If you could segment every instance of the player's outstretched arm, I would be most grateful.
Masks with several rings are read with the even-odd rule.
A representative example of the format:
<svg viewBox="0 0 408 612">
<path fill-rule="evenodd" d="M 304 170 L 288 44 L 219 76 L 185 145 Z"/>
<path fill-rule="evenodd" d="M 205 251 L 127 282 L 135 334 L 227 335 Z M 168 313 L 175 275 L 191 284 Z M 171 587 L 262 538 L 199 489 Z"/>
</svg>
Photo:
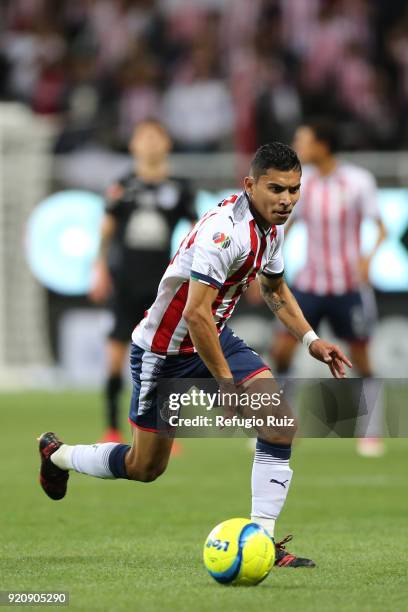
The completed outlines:
<svg viewBox="0 0 408 612">
<path fill-rule="evenodd" d="M 344 366 L 352 367 L 351 363 L 338 346 L 327 342 L 318 338 L 305 318 L 295 298 L 283 278 L 284 277 L 271 278 L 261 274 L 258 278 L 261 289 L 261 293 L 268 306 L 272 311 L 296 338 L 307 345 L 309 352 L 314 358 L 327 364 L 332 374 L 336 378 L 343 378 L 347 375 Z"/>
<path fill-rule="evenodd" d="M 220 345 L 218 334 L 212 311 L 212 306 L 218 294 L 218 289 L 206 284 L 191 279 L 189 285 L 189 289 L 187 301 L 183 313 L 183 318 L 186 320 L 191 339 L 198 353 L 203 361 L 214 377 L 218 380 L 229 380 L 233 378 L 231 372 Z"/>
<path fill-rule="evenodd" d="M 224 392 L 236 392 L 232 374 L 221 347 L 212 311 L 212 306 L 218 294 L 218 289 L 191 279 L 189 285 L 189 291 L 186 305 L 183 312 L 183 316 L 187 323 L 191 339 L 199 355 Z M 236 407 L 233 399 L 229 402 L 224 400 L 224 416 L 229 417 L 235 413 Z"/>
</svg>

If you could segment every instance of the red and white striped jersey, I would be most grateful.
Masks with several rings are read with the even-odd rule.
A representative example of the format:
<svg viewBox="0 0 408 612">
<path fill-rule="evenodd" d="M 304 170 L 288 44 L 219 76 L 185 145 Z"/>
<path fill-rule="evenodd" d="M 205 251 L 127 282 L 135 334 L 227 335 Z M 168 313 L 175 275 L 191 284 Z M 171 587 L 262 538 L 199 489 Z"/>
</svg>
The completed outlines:
<svg viewBox="0 0 408 612">
<path fill-rule="evenodd" d="M 259 272 L 272 276 L 283 272 L 282 246 L 284 233 L 283 226 L 273 226 L 264 232 L 256 223 L 251 211 L 249 200 L 245 192 L 226 199 L 217 207 L 207 212 L 198 222 L 182 242 L 176 254 L 170 263 L 159 285 L 156 299 L 132 334 L 132 340 L 143 349 L 164 355 L 194 353 L 195 349 L 189 335 L 187 325 L 182 315 L 186 303 L 190 278 L 218 289 L 218 293 L 212 307 L 213 315 L 219 334 L 232 314 L 241 295 Z"/>
<path fill-rule="evenodd" d="M 355 289 L 360 284 L 359 275 L 359 263 L 361 251 L 360 240 L 361 223 L 364 218 L 380 219 L 377 197 L 376 183 L 372 174 L 363 168 L 349 164 L 338 164 L 334 172 L 324 178 L 312 167 L 303 168 L 301 196 L 292 214 L 294 219 L 302 220 L 306 226 L 308 238 L 307 255 L 304 267 L 298 272 L 293 286 L 302 291 L 311 292 L 319 295 L 342 294 Z"/>
</svg>

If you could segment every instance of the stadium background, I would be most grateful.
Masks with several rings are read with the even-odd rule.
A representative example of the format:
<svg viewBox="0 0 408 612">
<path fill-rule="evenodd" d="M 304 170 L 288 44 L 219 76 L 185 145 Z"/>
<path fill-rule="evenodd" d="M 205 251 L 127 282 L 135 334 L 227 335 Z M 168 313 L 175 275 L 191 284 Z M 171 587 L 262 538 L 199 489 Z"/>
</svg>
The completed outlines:
<svg viewBox="0 0 408 612">
<path fill-rule="evenodd" d="M 68 190 L 84 190 L 98 194 L 130 164 L 126 148 L 134 123 L 153 116 L 165 122 L 175 140 L 174 170 L 193 179 L 198 192 L 197 208 L 199 212 L 217 201 L 217 192 L 238 190 L 255 147 L 273 138 L 289 142 L 302 117 L 322 112 L 336 118 L 346 157 L 374 171 L 381 188 L 381 208 L 390 236 L 372 265 L 371 276 L 377 294 L 381 320 L 371 348 L 377 376 L 404 376 L 408 370 L 408 356 L 399 339 L 407 333 L 406 302 L 408 286 L 407 104 L 408 100 L 408 15 L 404 1 L 298 0 L 294 3 L 275 0 L 207 0 L 191 2 L 180 0 L 75 1 L 20 0 L 1 3 L 0 225 L 2 262 L 0 277 L 0 381 L 3 386 L 98 384 L 104 368 L 102 343 L 109 321 L 105 312 L 91 310 L 85 296 L 97 240 L 98 205 L 82 196 L 67 200 L 54 220 L 47 210 L 28 226 L 29 216 L 43 198 L 53 193 Z M 264 327 L 269 316 L 266 310 L 243 303 L 235 319 L 236 330 L 264 354 L 270 341 Z M 298 260 L 289 239 L 287 247 L 287 268 Z M 26 263 L 28 257 L 42 282 L 35 281 Z M 299 374 L 318 373 L 319 369 L 306 370 L 298 358 Z M 373 238 L 369 227 L 365 230 L 368 245 Z"/>
</svg>

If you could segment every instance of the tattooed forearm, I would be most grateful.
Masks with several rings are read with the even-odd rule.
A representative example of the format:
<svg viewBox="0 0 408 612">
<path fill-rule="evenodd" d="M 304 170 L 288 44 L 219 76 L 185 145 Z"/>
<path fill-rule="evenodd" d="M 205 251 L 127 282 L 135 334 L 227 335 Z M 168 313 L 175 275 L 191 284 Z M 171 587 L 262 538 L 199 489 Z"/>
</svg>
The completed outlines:
<svg viewBox="0 0 408 612">
<path fill-rule="evenodd" d="M 268 306 L 273 313 L 277 313 L 281 308 L 287 306 L 287 302 L 284 300 L 276 296 L 266 297 L 265 296 L 265 301 Z"/>
<path fill-rule="evenodd" d="M 296 338 L 301 340 L 303 336 L 310 328 L 310 326 L 305 319 L 293 295 L 282 278 L 271 283 L 271 281 L 265 282 L 260 281 L 261 292 L 264 300 L 270 309 Z"/>
<path fill-rule="evenodd" d="M 261 285 L 261 289 L 262 295 L 266 303 L 270 309 L 273 313 L 277 313 L 281 308 L 287 306 L 287 302 L 273 289 L 265 285 Z"/>
</svg>

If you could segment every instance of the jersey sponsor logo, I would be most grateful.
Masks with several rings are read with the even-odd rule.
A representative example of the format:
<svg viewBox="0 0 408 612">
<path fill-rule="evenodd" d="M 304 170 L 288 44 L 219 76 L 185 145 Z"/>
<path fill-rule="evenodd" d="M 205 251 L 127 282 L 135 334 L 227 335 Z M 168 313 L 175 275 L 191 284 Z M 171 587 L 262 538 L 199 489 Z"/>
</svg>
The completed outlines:
<svg viewBox="0 0 408 612">
<path fill-rule="evenodd" d="M 218 232 L 213 235 L 212 239 L 214 243 L 214 244 L 220 248 L 224 248 L 224 249 L 229 247 L 231 243 L 231 241 L 230 237 L 225 234 L 221 232 Z"/>
</svg>

